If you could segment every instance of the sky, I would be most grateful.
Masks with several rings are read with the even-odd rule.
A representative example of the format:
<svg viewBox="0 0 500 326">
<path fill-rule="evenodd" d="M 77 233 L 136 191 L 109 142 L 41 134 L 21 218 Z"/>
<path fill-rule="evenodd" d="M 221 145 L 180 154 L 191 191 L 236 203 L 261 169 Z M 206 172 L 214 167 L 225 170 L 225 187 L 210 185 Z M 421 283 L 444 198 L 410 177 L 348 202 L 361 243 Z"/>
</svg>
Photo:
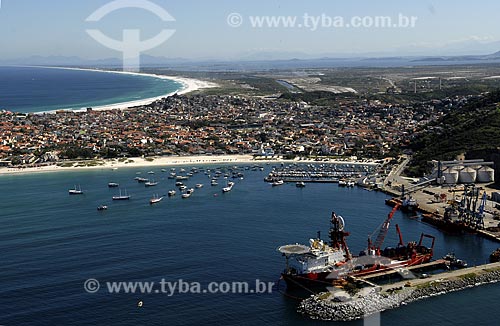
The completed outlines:
<svg viewBox="0 0 500 326">
<path fill-rule="evenodd" d="M 173 35 L 165 41 L 140 53 L 171 58 L 231 60 L 256 58 L 273 59 L 286 59 L 298 57 L 351 56 L 370 56 L 484 54 L 500 51 L 500 3 L 496 0 L 467 1 L 463 0 L 405 1 L 397 0 L 352 0 L 348 1 L 328 0 L 301 1 L 291 0 L 119 0 L 121 4 L 153 3 L 173 17 L 176 21 L 164 21 L 157 15 L 158 11 L 151 12 L 143 8 L 123 8 L 109 13 L 97 21 L 86 21 L 89 16 L 100 8 L 114 2 L 109 0 L 1 0 L 0 17 L 0 60 L 36 56 L 76 56 L 87 59 L 101 59 L 121 56 L 124 51 L 109 48 L 88 34 L 89 29 L 97 30 L 111 39 L 122 40 L 125 29 L 140 31 L 140 40 L 147 40 L 156 36 L 163 30 L 170 30 Z M 370 23 L 378 16 L 391 17 L 391 24 L 398 24 L 400 15 L 417 18 L 414 26 L 373 27 Z M 267 19 L 273 19 L 295 18 L 295 26 L 255 26 L 256 19 Z M 364 18 L 364 23 L 371 26 L 349 26 L 353 17 Z M 341 22 L 343 18 L 343 26 L 332 26 L 329 19 Z"/>
</svg>

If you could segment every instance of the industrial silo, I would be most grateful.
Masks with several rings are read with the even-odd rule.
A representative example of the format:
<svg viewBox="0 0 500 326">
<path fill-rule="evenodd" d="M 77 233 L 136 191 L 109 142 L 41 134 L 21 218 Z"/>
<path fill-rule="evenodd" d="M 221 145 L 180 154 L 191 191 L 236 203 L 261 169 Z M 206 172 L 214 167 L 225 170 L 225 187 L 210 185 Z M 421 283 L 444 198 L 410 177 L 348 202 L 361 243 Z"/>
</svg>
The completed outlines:
<svg viewBox="0 0 500 326">
<path fill-rule="evenodd" d="M 480 183 L 490 183 L 495 181 L 494 176 L 494 172 L 495 172 L 493 168 L 486 166 L 484 166 L 477 170 L 477 182 Z"/>
<path fill-rule="evenodd" d="M 442 174 L 444 178 L 444 183 L 447 184 L 455 184 L 458 182 L 459 176 L 459 171 L 456 171 L 458 170 L 451 168 L 447 168 L 449 169 L 444 170 Z"/>
<path fill-rule="evenodd" d="M 470 167 L 466 167 L 459 172 L 459 182 L 462 183 L 466 184 L 475 183 L 477 175 L 477 174 L 476 170 Z"/>
</svg>

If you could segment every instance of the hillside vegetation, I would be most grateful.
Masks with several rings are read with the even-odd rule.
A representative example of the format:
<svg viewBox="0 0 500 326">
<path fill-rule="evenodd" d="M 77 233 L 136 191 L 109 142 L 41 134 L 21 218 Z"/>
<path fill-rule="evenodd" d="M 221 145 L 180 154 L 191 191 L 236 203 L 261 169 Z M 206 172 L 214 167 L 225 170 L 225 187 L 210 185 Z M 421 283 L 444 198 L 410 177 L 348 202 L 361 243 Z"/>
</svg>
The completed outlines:
<svg viewBox="0 0 500 326">
<path fill-rule="evenodd" d="M 438 121 L 429 126 L 429 131 L 423 133 L 415 138 L 411 145 L 411 149 L 415 152 L 412 167 L 407 171 L 412 175 L 422 175 L 428 169 L 427 162 L 431 160 L 450 160 L 455 159 L 457 155 L 475 152 L 492 152 L 497 151 L 500 147 L 500 89 L 482 97 L 472 100 L 467 104 L 462 107 L 452 111 Z"/>
</svg>

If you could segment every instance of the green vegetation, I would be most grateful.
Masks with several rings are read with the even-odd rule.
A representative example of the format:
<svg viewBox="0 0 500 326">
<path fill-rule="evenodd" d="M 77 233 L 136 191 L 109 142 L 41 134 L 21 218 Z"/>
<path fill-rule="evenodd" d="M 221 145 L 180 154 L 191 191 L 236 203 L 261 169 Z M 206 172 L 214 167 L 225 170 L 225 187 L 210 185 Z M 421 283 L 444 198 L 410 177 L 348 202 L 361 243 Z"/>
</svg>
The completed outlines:
<svg viewBox="0 0 500 326">
<path fill-rule="evenodd" d="M 457 155 L 481 151 L 486 152 L 498 150 L 500 135 L 500 112 L 497 105 L 500 101 L 500 90 L 473 100 L 461 108 L 452 111 L 438 121 L 432 124 L 427 127 L 429 131 L 423 133 L 414 140 L 411 145 L 411 149 L 416 153 L 414 157 L 412 167 L 407 170 L 410 175 L 421 175 L 428 171 L 427 162 L 431 160 L 450 160 L 455 159 Z"/>
<path fill-rule="evenodd" d="M 459 278 L 464 279 L 473 279 L 477 277 L 477 274 L 475 273 L 466 273 L 468 274 L 460 275 Z"/>
</svg>

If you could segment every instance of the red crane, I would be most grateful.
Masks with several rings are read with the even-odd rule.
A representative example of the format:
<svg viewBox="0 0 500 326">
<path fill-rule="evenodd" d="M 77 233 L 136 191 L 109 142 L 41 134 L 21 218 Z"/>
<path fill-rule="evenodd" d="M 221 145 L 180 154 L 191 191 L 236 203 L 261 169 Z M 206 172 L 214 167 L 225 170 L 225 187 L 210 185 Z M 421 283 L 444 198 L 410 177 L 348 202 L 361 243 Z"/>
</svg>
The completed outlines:
<svg viewBox="0 0 500 326">
<path fill-rule="evenodd" d="M 374 243 L 372 243 L 371 238 L 377 231 L 374 232 L 368 239 L 368 249 L 369 251 L 374 250 L 376 255 L 380 255 L 380 248 L 382 245 L 388 232 L 390 226 L 390 222 L 392 219 L 395 213 L 399 208 L 401 204 L 397 203 L 394 207 L 390 213 L 389 213 L 387 218 L 384 222 L 379 229 L 379 232 L 376 239 Z"/>
</svg>

